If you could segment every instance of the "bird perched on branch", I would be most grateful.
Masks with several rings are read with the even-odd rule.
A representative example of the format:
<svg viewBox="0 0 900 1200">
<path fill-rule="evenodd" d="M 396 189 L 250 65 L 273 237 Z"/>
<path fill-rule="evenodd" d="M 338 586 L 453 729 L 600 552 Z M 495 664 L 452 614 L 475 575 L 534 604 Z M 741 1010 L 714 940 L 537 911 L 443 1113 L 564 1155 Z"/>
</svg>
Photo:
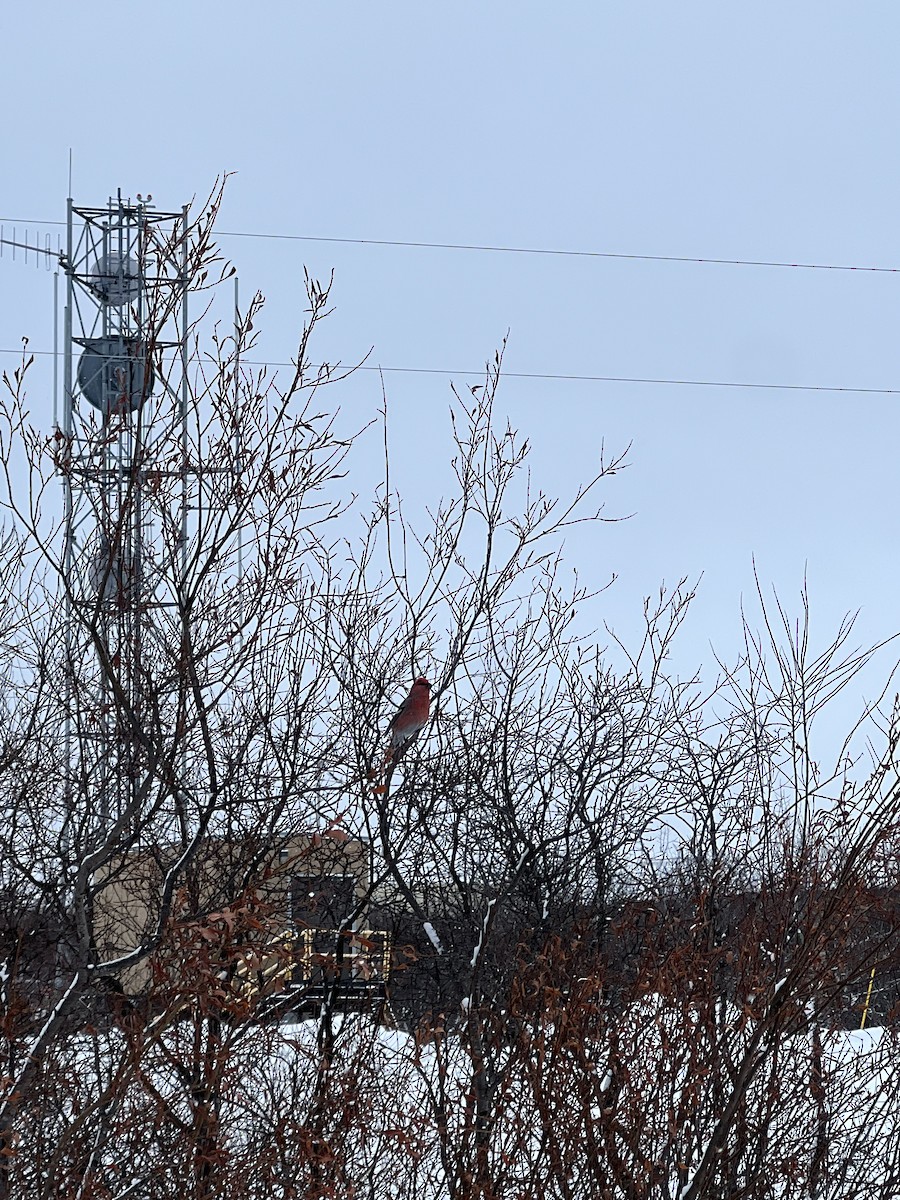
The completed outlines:
<svg viewBox="0 0 900 1200">
<path fill-rule="evenodd" d="M 388 726 L 390 741 L 384 764 L 391 770 L 399 763 L 406 750 L 416 738 L 429 719 L 430 703 L 430 683 L 424 676 L 420 676 L 414 682 L 408 695 L 401 705 Z"/>
</svg>

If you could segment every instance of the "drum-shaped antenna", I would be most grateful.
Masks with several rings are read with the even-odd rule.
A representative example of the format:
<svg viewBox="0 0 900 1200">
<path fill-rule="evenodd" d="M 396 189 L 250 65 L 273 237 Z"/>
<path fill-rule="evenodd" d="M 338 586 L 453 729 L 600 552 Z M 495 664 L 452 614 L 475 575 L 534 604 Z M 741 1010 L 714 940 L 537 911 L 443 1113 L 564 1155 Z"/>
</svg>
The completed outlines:
<svg viewBox="0 0 900 1200">
<path fill-rule="evenodd" d="M 152 367 L 146 359 L 144 348 L 138 339 L 125 337 L 89 338 L 78 364 L 77 379 L 81 391 L 90 404 L 106 416 L 136 411 L 153 389 L 154 377 Z"/>
<path fill-rule="evenodd" d="M 106 303 L 118 307 L 135 299 L 139 292 L 140 282 L 138 265 L 132 257 L 117 251 L 111 251 L 99 257 L 92 272 L 88 277 L 89 286 Z"/>
</svg>

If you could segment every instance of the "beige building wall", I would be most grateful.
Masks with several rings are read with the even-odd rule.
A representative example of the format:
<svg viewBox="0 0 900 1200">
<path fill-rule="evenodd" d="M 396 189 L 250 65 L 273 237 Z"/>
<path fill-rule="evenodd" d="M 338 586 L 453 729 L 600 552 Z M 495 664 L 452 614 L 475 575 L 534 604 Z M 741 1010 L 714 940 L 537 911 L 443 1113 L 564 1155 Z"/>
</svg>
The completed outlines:
<svg viewBox="0 0 900 1200">
<path fill-rule="evenodd" d="M 327 876 L 350 877 L 356 900 L 364 897 L 368 882 L 368 849 L 364 843 L 333 832 L 321 835 L 300 834 L 263 855 L 249 882 L 264 903 L 271 905 L 274 921 L 287 934 L 292 930 L 292 900 L 304 894 L 305 881 Z M 111 862 L 95 883 L 98 889 L 93 904 L 94 943 L 101 961 L 111 961 L 131 951 L 156 932 L 159 919 L 163 877 L 156 855 L 149 851 L 125 855 Z M 195 922 L 198 914 L 229 905 L 246 884 L 248 866 L 259 853 L 249 846 L 212 839 L 202 847 L 177 884 L 172 916 Z M 116 974 L 126 993 L 134 995 L 146 991 L 151 979 L 150 963 L 147 959 Z M 175 854 L 171 851 L 158 857 L 170 863 Z"/>
</svg>

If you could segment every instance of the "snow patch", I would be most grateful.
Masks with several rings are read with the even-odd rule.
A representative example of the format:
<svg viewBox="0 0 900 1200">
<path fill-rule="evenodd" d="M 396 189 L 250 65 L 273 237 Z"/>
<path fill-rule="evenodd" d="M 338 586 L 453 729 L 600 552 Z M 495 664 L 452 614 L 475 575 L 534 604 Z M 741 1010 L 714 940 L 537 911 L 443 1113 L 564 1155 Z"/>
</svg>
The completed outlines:
<svg viewBox="0 0 900 1200">
<path fill-rule="evenodd" d="M 479 938 L 472 955 L 470 965 L 473 970 L 477 967 L 487 933 L 492 914 L 497 902 L 495 897 L 488 904 L 483 921 Z"/>
<path fill-rule="evenodd" d="M 425 932 L 429 940 L 438 954 L 442 955 L 444 951 L 439 937 L 431 922 L 425 921 L 423 927 Z"/>
</svg>

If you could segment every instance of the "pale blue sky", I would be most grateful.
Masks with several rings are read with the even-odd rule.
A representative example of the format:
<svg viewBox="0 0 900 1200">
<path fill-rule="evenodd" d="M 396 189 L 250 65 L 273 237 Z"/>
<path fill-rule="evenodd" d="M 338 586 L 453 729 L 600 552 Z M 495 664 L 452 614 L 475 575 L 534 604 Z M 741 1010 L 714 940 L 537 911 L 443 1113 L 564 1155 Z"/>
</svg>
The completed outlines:
<svg viewBox="0 0 900 1200">
<path fill-rule="evenodd" d="M 69 146 L 74 150 L 74 196 L 80 203 L 102 203 L 110 191 L 151 191 L 161 207 L 175 208 L 231 169 L 221 228 L 324 236 L 460 242 L 693 256 L 899 266 L 900 7 L 893 3 L 629 3 L 288 4 L 158 0 L 152 5 L 56 2 L 4 10 L 3 153 L 0 217 L 63 218 Z M 752 561 L 792 606 L 807 568 L 817 629 L 826 634 L 846 610 L 861 607 L 860 637 L 878 639 L 898 629 L 895 510 L 900 397 L 514 380 L 501 390 L 501 407 L 535 445 L 535 469 L 547 491 L 564 490 L 594 471 L 601 449 L 633 444 L 630 469 L 607 489 L 610 514 L 635 513 L 629 522 L 573 539 L 572 556 L 589 583 L 620 575 L 590 616 L 630 633 L 643 595 L 665 581 L 705 573 L 696 608 L 682 641 L 683 663 L 738 653 L 740 600 L 753 592 Z M 222 246 L 237 265 L 245 295 L 258 286 L 270 299 L 261 354 L 286 359 L 299 321 L 301 268 L 336 273 L 337 312 L 321 345 L 321 357 L 350 361 L 374 346 L 372 363 L 476 370 L 510 328 L 507 367 L 514 371 L 883 387 L 900 386 L 895 351 L 900 279 L 897 275 L 490 254 L 228 238 Z M 438 435 L 446 433 L 447 378 L 397 375 L 388 377 L 398 483 L 413 510 L 433 497 Z M 0 259 L 0 345 L 10 348 L 24 332 L 38 349 L 52 345 L 51 276 L 8 259 Z M 341 403 L 363 419 L 380 400 L 378 377 L 369 373 L 347 388 Z M 50 403 L 35 387 L 34 411 Z"/>
</svg>

